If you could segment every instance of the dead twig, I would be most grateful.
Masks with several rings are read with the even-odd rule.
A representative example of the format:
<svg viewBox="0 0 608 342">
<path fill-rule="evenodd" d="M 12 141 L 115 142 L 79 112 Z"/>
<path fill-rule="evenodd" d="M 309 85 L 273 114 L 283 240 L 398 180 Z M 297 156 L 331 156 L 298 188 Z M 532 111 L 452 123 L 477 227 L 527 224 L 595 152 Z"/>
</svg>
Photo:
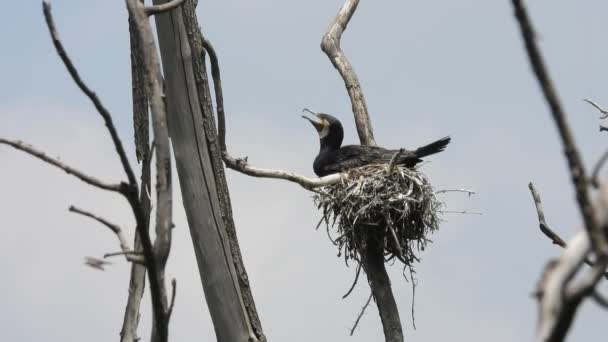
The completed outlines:
<svg viewBox="0 0 608 342">
<path fill-rule="evenodd" d="M 606 110 L 601 107 L 593 101 L 589 99 L 584 99 L 584 101 L 588 103 L 597 109 L 602 114 L 600 117 L 600 119 L 604 119 L 608 118 L 608 110 Z"/>
<path fill-rule="evenodd" d="M 168 319 L 170 319 L 172 314 L 175 302 L 176 294 L 176 280 L 177 279 L 173 278 L 171 283 L 172 287 L 172 291 L 170 303 L 167 314 Z"/>
<path fill-rule="evenodd" d="M 123 188 L 122 184 L 112 184 L 106 183 L 84 173 L 64 163 L 58 159 L 47 156 L 45 153 L 21 141 L 15 140 L 11 140 L 0 138 L 0 144 L 4 144 L 31 155 L 45 162 L 58 168 L 90 185 L 106 190 L 122 193 L 124 188 Z"/>
<path fill-rule="evenodd" d="M 371 292 L 370 295 L 361 310 L 353 326 L 350 331 L 350 336 L 353 336 L 354 332 L 358 325 L 365 311 L 371 302 L 373 295 Z"/>
<path fill-rule="evenodd" d="M 121 254 L 125 256 L 126 260 L 130 262 L 140 263 L 140 264 L 144 263 L 144 259 L 140 252 L 138 256 L 129 246 L 128 242 L 122 232 L 122 230 L 119 226 L 108 221 L 107 220 L 92 213 L 76 207 L 72 205 L 69 207 L 69 211 L 92 219 L 105 226 L 111 230 L 118 238 L 120 247 L 122 251 Z M 119 254 L 114 253 L 109 256 L 118 255 Z M 108 254 L 103 257 L 106 258 Z"/>
<path fill-rule="evenodd" d="M 401 148 L 392 156 L 387 166 L 387 175 L 393 174 L 392 173 L 395 167 L 397 161 L 401 155 L 404 151 L 404 150 L 405 149 Z"/>
<path fill-rule="evenodd" d="M 358 281 L 360 273 L 362 267 L 360 263 L 358 263 L 357 266 L 355 277 L 355 278 L 351 286 L 347 292 L 342 296 L 342 299 L 344 299 L 350 295 L 354 289 Z"/>
<path fill-rule="evenodd" d="M 435 192 L 435 194 L 439 194 L 453 192 L 457 192 L 466 193 L 470 196 L 475 195 L 476 193 L 476 192 L 471 190 L 465 189 L 443 189 Z"/>
<path fill-rule="evenodd" d="M 550 228 L 546 222 L 541 200 L 540 195 L 531 181 L 528 186 L 532 195 L 536 209 L 539 222 L 539 227 L 542 233 L 550 239 L 552 243 L 557 245 L 563 248 L 567 248 L 566 242 L 556 233 Z M 595 264 L 586 257 L 585 262 L 586 264 L 593 267 Z M 608 280 L 608 271 L 604 275 Z"/>
<path fill-rule="evenodd" d="M 121 161 L 121 163 L 131 186 L 136 186 L 137 182 L 133 171 L 130 165 L 122 143 L 115 128 L 111 115 L 102 103 L 95 92 L 88 87 L 81 78 L 78 71 L 67 54 L 59 37 L 51 12 L 51 7 L 49 2 L 45 0 L 43 3 L 43 10 L 45 19 L 54 45 L 57 53 L 66 67 L 71 77 L 84 94 L 89 98 L 103 119 L 106 126 L 111 136 L 113 143 Z"/>
</svg>

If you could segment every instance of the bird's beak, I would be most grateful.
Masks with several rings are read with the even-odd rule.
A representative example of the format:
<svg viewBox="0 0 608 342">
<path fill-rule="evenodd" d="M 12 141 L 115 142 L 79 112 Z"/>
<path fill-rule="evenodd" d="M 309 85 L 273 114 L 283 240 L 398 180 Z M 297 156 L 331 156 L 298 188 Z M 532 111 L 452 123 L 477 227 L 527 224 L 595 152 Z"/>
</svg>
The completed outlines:
<svg viewBox="0 0 608 342">
<path fill-rule="evenodd" d="M 318 114 L 306 109 L 304 110 L 315 116 L 314 118 L 311 118 L 305 115 L 302 115 L 302 119 L 303 118 L 307 120 L 314 126 L 317 131 L 317 132 L 321 132 L 325 126 L 324 120 L 320 118 L 319 118 Z"/>
</svg>

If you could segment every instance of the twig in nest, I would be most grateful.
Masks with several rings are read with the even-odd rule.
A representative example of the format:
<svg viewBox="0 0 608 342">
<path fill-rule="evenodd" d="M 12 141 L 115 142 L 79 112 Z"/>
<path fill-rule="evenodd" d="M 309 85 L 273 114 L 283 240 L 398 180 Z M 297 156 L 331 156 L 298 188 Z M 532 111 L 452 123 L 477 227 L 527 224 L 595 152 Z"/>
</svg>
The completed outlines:
<svg viewBox="0 0 608 342">
<path fill-rule="evenodd" d="M 454 210 L 441 210 L 438 212 L 443 213 L 458 214 L 462 214 L 467 215 L 465 214 L 476 215 L 483 215 L 483 212 L 479 212 L 466 210 L 460 210 L 462 211 Z"/>
<path fill-rule="evenodd" d="M 438 229 L 439 219 L 438 215 L 442 204 L 436 197 L 432 187 L 422 172 L 397 165 L 392 174 L 386 175 L 386 165 L 371 165 L 348 171 L 348 180 L 319 189 L 319 193 L 314 196 L 315 203 L 321 209 L 326 220 L 327 228 L 333 226 L 337 228 L 338 236 L 335 241 L 340 253 L 344 253 L 345 261 L 352 259 L 358 260 L 360 248 L 369 235 L 376 235 L 383 243 L 384 255 L 390 259 L 392 255 L 411 268 L 417 259 L 416 252 L 424 248 L 429 241 L 427 235 Z"/>
<path fill-rule="evenodd" d="M 387 175 L 390 175 L 393 171 L 397 161 L 402 153 L 405 151 L 403 150 L 405 149 L 401 148 L 393 155 L 387 167 Z"/>
<path fill-rule="evenodd" d="M 365 311 L 370 304 L 373 296 L 374 295 L 370 293 L 370 295 L 365 304 L 362 308 L 353 326 L 350 331 L 350 336 L 353 336 L 354 332 L 358 325 Z"/>
<path fill-rule="evenodd" d="M 435 194 L 439 194 L 453 192 L 457 192 L 466 193 L 470 196 L 469 197 L 476 194 L 476 192 L 471 190 L 465 189 L 442 189 L 444 190 L 439 190 L 435 192 Z"/>
</svg>

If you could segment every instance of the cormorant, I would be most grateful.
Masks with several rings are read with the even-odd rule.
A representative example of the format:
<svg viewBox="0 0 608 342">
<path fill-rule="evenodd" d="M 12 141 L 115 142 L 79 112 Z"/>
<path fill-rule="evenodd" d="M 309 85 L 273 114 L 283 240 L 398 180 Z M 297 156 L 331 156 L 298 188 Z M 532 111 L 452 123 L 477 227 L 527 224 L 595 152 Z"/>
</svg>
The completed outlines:
<svg viewBox="0 0 608 342">
<path fill-rule="evenodd" d="M 348 170 L 354 168 L 371 164 L 379 164 L 388 163 L 391 159 L 399 150 L 391 150 L 380 147 L 374 146 L 353 145 L 341 146 L 344 134 L 342 125 L 338 119 L 330 115 L 321 113 L 318 114 L 308 111 L 316 116 L 316 120 L 303 115 L 302 117 L 310 121 L 317 131 L 320 139 L 320 151 L 314 160 L 313 167 L 315 173 L 320 177 Z M 421 158 L 443 151 L 449 143 L 451 139 L 450 137 L 445 137 L 430 144 L 420 147 L 415 150 L 403 150 L 397 161 L 397 165 L 403 165 L 407 167 L 412 167 L 422 161 Z"/>
</svg>

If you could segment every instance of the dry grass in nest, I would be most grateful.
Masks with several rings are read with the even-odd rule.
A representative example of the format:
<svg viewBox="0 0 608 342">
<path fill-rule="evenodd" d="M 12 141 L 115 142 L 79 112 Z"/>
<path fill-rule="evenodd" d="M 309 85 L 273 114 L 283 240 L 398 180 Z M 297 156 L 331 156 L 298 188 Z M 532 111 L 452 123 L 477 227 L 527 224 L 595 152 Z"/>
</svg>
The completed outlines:
<svg viewBox="0 0 608 342">
<path fill-rule="evenodd" d="M 386 261 L 396 258 L 412 271 L 414 262 L 419 260 L 418 253 L 423 250 L 429 241 L 428 236 L 437 230 L 441 220 L 438 215 L 443 205 L 437 198 L 434 189 L 424 174 L 418 170 L 395 165 L 389 173 L 388 165 L 369 165 L 349 171 L 346 179 L 339 183 L 319 189 L 314 198 L 315 203 L 322 212 L 329 233 L 332 226 L 337 228 L 338 237 L 334 239 L 330 237 L 339 250 L 339 256 L 343 254 L 347 263 L 353 259 L 360 263 L 360 252 L 366 241 L 373 235 L 375 239 L 381 238 Z"/>
</svg>

